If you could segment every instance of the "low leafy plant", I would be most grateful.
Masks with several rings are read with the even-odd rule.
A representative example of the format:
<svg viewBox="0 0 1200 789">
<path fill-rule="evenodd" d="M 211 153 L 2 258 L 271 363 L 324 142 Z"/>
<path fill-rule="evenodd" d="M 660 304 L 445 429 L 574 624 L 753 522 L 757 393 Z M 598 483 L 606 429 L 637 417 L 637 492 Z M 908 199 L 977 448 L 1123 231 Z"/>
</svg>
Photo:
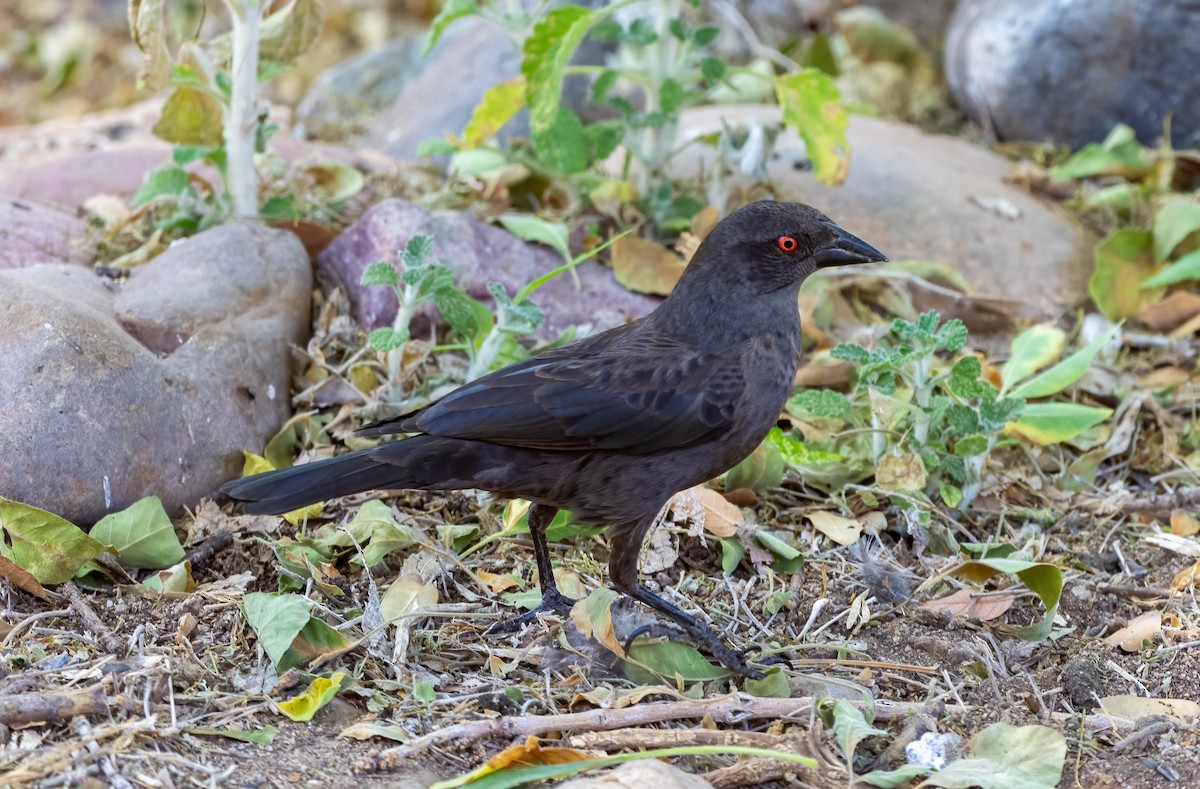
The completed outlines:
<svg viewBox="0 0 1200 789">
<path fill-rule="evenodd" d="M 851 391 L 806 390 L 788 401 L 786 410 L 802 425 L 804 439 L 776 429 L 767 439 L 765 447 L 732 472 L 744 483 L 769 485 L 778 474 L 775 455 L 807 481 L 837 486 L 874 476 L 877 487 L 918 500 L 933 501 L 935 496 L 950 507 L 967 507 L 978 494 L 987 459 L 1000 442 L 1017 437 L 1036 444 L 1049 445 L 1073 439 L 1107 419 L 1112 410 L 1083 404 L 1046 401 L 1079 381 L 1103 346 L 1113 338 L 1116 328 L 1060 361 L 1068 337 L 1051 325 L 1037 325 L 1014 337 L 1010 358 L 998 373 L 999 387 L 989 380 L 979 356 L 963 352 L 968 333 L 960 320 L 942 321 L 932 310 L 912 322 L 896 318 L 877 349 L 846 343 L 833 348 L 831 355 L 856 366 Z"/>
<path fill-rule="evenodd" d="M 461 138 L 425 149 L 460 153 L 481 147 L 522 107 L 529 108 L 532 156 L 519 159 L 539 170 L 572 177 L 588 192 L 600 191 L 604 198 L 636 199 L 661 230 L 682 230 L 703 204 L 691 196 L 679 194 L 665 176 L 667 163 L 679 149 L 678 124 L 682 108 L 699 103 L 732 72 L 744 72 L 772 85 L 783 111 L 784 122 L 801 133 L 818 179 L 833 184 L 845 178 L 848 164 L 847 117 L 831 77 L 814 67 L 779 76 L 729 67 L 713 54 L 712 44 L 721 32 L 717 26 L 691 24 L 687 7 L 699 7 L 699 0 L 626 0 L 594 9 L 565 4 L 531 15 L 506 8 L 491 0 L 450 0 L 433 24 L 429 40 L 431 47 L 453 21 L 478 15 L 503 27 L 522 50 L 521 76 L 492 87 L 483 97 Z M 561 102 L 565 78 L 579 74 L 592 76 L 591 102 L 615 112 L 618 118 L 587 124 Z M 575 51 L 587 37 L 615 43 L 614 67 L 570 66 Z M 622 144 L 627 154 L 621 181 L 613 182 L 597 172 L 588 178 L 587 171 L 615 150 Z M 641 104 L 634 103 L 632 90 L 641 94 Z"/>
<path fill-rule="evenodd" d="M 283 72 L 313 44 L 321 28 L 323 11 L 318 0 L 292 0 L 263 18 L 265 0 L 224 0 L 232 23 L 232 30 L 206 43 L 183 43 L 173 54 L 169 48 L 166 3 L 147 0 L 129 0 L 132 36 L 145 57 L 138 79 L 139 86 L 151 90 L 173 89 L 153 130 L 158 137 L 174 145 L 171 164 L 150 173 L 132 201 L 133 207 L 163 206 L 156 228 L 165 232 L 188 233 L 202 230 L 227 216 L 293 220 L 301 213 L 302 203 L 281 189 L 260 202 L 260 171 L 255 159 L 265 153 L 267 140 L 278 130 L 257 98 L 257 84 Z M 302 176 L 307 198 L 327 206 L 336 205 L 362 188 L 362 177 L 354 168 L 334 164 L 310 166 Z M 219 177 L 219 186 L 210 183 L 206 174 L 184 168 L 192 163 L 204 163 Z M 286 168 L 278 161 L 265 168 L 277 176 Z"/>
</svg>

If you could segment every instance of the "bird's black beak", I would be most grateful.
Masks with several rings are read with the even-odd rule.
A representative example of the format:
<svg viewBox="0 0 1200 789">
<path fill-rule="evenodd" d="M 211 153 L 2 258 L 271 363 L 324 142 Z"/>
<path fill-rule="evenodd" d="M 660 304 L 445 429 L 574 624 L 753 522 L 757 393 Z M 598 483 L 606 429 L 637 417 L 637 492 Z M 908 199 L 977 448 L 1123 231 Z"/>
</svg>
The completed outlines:
<svg viewBox="0 0 1200 789">
<path fill-rule="evenodd" d="M 818 268 L 873 262 L 886 262 L 888 258 L 872 246 L 832 222 L 825 226 L 834 233 L 834 240 L 816 250 L 810 257 Z"/>
</svg>

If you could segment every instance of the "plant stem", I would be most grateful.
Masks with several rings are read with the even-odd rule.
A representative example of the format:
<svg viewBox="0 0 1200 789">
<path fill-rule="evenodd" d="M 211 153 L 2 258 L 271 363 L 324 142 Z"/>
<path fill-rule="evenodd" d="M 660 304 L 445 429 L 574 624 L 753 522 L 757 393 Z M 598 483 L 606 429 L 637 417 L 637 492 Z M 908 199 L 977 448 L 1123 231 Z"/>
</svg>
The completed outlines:
<svg viewBox="0 0 1200 789">
<path fill-rule="evenodd" d="M 238 218 L 251 218 L 258 214 L 257 191 L 257 177 L 254 160 L 258 112 L 257 91 L 259 34 L 262 0 L 225 0 L 231 14 L 233 43 L 231 71 L 231 90 L 224 127 L 224 138 L 227 160 L 226 186 L 231 202 L 234 216 Z"/>
<path fill-rule="evenodd" d="M 396 288 L 399 302 L 396 316 L 392 326 L 394 332 L 408 334 L 408 328 L 419 304 L 419 300 L 416 286 L 406 284 L 403 289 Z M 401 376 L 404 346 L 392 350 L 387 353 L 388 379 L 391 383 L 395 393 L 399 394 L 401 390 Z"/>
</svg>

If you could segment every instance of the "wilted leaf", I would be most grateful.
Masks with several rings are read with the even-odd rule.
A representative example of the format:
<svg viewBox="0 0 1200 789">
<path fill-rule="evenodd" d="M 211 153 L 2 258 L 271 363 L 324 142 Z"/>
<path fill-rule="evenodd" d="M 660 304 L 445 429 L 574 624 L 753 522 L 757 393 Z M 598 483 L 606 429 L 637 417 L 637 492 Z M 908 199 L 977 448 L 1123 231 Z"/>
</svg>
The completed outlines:
<svg viewBox="0 0 1200 789">
<path fill-rule="evenodd" d="M 66 520 L 46 511 L 0 496 L 0 554 L 31 574 L 41 584 L 59 584 L 70 580 L 78 570 L 105 550 L 103 545 Z"/>
<path fill-rule="evenodd" d="M 260 24 L 259 53 L 261 62 L 283 64 L 290 63 L 309 49 L 319 36 L 323 20 L 323 10 L 320 0 L 291 0 L 287 5 L 263 19 Z"/>
<path fill-rule="evenodd" d="M 912 452 L 899 454 L 888 453 L 878 459 L 876 474 L 876 483 L 881 489 L 897 492 L 910 492 L 923 490 L 927 482 L 927 473 L 924 464 L 919 456 Z"/>
<path fill-rule="evenodd" d="M 1038 595 L 1047 611 L 1041 621 L 1017 630 L 1017 635 L 1023 639 L 1033 641 L 1040 640 L 1048 636 L 1058 609 L 1063 583 L 1061 570 L 1052 564 L 1013 559 L 985 558 L 966 562 L 954 570 L 952 574 L 981 584 L 998 573 L 1016 575 L 1026 587 Z"/>
<path fill-rule="evenodd" d="M 125 509 L 105 516 L 93 526 L 89 536 L 116 551 L 118 559 L 124 566 L 142 569 L 156 569 L 168 567 L 184 558 L 184 551 L 174 531 L 171 521 L 157 496 L 150 496 L 139 500 Z"/>
<path fill-rule="evenodd" d="M 324 203 L 334 205 L 342 202 L 360 193 L 365 186 L 364 174 L 351 165 L 333 162 L 309 165 L 303 171 L 303 176 L 311 186 L 312 198 Z"/>
<path fill-rule="evenodd" d="M 381 721 L 367 721 L 354 724 L 342 730 L 339 736 L 362 741 L 376 737 L 380 737 L 401 742 L 409 742 L 413 736 L 401 725 L 388 723 Z"/>
<path fill-rule="evenodd" d="M 1065 763 L 1067 747 L 1063 735 L 1052 729 L 1041 725 L 1019 726 L 996 722 L 976 734 L 969 743 L 974 757 L 960 759 L 927 777 L 925 784 L 950 789 L 969 789 L 974 786 L 983 789 L 1052 789 L 1058 785 Z"/>
<path fill-rule="evenodd" d="M 144 579 L 139 586 L 152 593 L 165 598 L 182 598 L 194 590 L 195 584 L 191 572 L 190 562 L 184 561 L 172 567 L 158 571 Z"/>
<path fill-rule="evenodd" d="M 863 531 L 863 524 L 858 520 L 844 517 L 824 510 L 815 510 L 807 513 L 808 519 L 812 522 L 813 526 L 834 542 L 840 545 L 850 545 L 857 542 Z"/>
<path fill-rule="evenodd" d="M 130 25 L 133 41 L 145 56 L 143 63 L 138 72 L 137 82 L 139 88 L 154 91 L 162 89 L 169 83 L 171 67 L 171 58 L 166 45 L 164 6 L 164 0 L 129 0 L 128 8 Z"/>
<path fill-rule="evenodd" d="M 282 658 L 276 665 L 277 670 L 282 672 L 298 666 L 308 666 L 319 657 L 333 653 L 340 653 L 353 646 L 353 642 L 340 632 L 319 618 L 311 616 L 294 639 Z"/>
<path fill-rule="evenodd" d="M 1162 611 L 1149 611 L 1136 617 L 1124 626 L 1108 636 L 1104 640 L 1108 645 L 1118 646 L 1126 652 L 1139 652 L 1147 642 L 1152 644 L 1162 635 Z"/>
<path fill-rule="evenodd" d="M 698 497 L 703 508 L 704 527 L 707 532 L 719 538 L 725 538 L 734 536 L 739 526 L 744 523 L 744 517 L 741 509 L 724 498 L 720 493 L 705 486 L 699 486 L 692 489 Z"/>
<path fill-rule="evenodd" d="M 1001 370 L 1001 380 L 1005 391 L 1055 360 L 1060 356 L 1065 347 L 1066 341 L 1066 333 L 1051 324 L 1037 324 L 1019 333 L 1012 341 L 1010 357 Z"/>
<path fill-rule="evenodd" d="M 1037 444 L 1045 446 L 1068 440 L 1105 421 L 1113 413 L 1110 408 L 1087 406 L 1074 403 L 1040 402 L 1025 405 L 1018 420 L 1005 423 L 1005 434 L 1018 436 Z"/>
<path fill-rule="evenodd" d="M 385 622 L 390 623 L 420 610 L 437 604 L 439 596 L 438 588 L 432 584 L 424 582 L 420 576 L 414 573 L 400 575 L 384 593 L 381 603 L 381 612 Z"/>
<path fill-rule="evenodd" d="M 920 604 L 922 608 L 936 612 L 946 612 L 953 616 L 969 617 L 982 621 L 989 621 L 1000 617 L 1010 609 L 1015 599 L 1014 594 L 982 594 L 971 589 L 964 588 L 938 599 L 925 601 Z"/>
<path fill-rule="evenodd" d="M 776 79 L 776 92 L 785 123 L 795 129 L 804 141 L 807 158 L 812 162 L 814 174 L 820 182 L 831 185 L 839 184 L 846 179 L 849 168 L 849 146 L 846 136 L 848 117 L 845 109 L 840 102 L 840 94 L 832 78 L 815 68 L 808 68 Z"/>
<path fill-rule="evenodd" d="M 1191 722 L 1200 716 L 1200 705 L 1195 700 L 1168 698 L 1149 698 L 1131 695 L 1115 695 L 1099 698 L 1099 706 L 1106 714 L 1131 720 L 1136 720 L 1146 717 L 1160 715 Z"/>
<path fill-rule="evenodd" d="M 860 709 L 845 699 L 840 699 L 833 702 L 831 728 L 835 735 L 847 761 L 853 763 L 854 752 L 861 741 L 867 737 L 887 735 L 887 731 L 871 726 L 868 722 Z"/>
<path fill-rule="evenodd" d="M 469 148 L 477 147 L 497 133 L 525 103 L 526 82 L 524 76 L 518 76 L 494 85 L 485 92 L 479 103 L 474 109 L 470 120 L 463 134 L 463 145 Z"/>
<path fill-rule="evenodd" d="M 219 102 L 208 93 L 188 87 L 177 87 L 164 104 L 159 119 L 152 129 L 154 135 L 167 142 L 178 145 L 217 147 L 223 144 L 223 110 Z"/>
<path fill-rule="evenodd" d="M 672 251 L 652 240 L 629 235 L 617 239 L 611 246 L 612 264 L 615 277 L 625 288 L 631 291 L 656 295 L 669 295 L 685 269 L 686 263 Z"/>
<path fill-rule="evenodd" d="M 587 597 L 576 602 L 572 608 L 570 616 L 578 631 L 586 638 L 590 638 L 602 644 L 620 658 L 625 656 L 623 646 L 617 639 L 614 631 L 611 614 L 611 606 L 617 597 L 617 593 L 605 587 L 598 587 Z"/>
<path fill-rule="evenodd" d="M 341 671 L 333 673 L 330 677 L 316 677 L 303 693 L 278 704 L 278 709 L 292 721 L 302 722 L 311 720 L 318 710 L 329 703 L 351 680 L 351 676 Z"/>
<path fill-rule="evenodd" d="M 1144 281 L 1156 272 L 1156 266 L 1152 258 L 1152 234 L 1148 231 L 1124 229 L 1116 231 L 1095 248 L 1095 269 L 1088 286 L 1089 294 L 1104 316 L 1112 321 L 1134 316 L 1148 305 L 1162 297 L 1164 288 L 1143 288 Z"/>
</svg>

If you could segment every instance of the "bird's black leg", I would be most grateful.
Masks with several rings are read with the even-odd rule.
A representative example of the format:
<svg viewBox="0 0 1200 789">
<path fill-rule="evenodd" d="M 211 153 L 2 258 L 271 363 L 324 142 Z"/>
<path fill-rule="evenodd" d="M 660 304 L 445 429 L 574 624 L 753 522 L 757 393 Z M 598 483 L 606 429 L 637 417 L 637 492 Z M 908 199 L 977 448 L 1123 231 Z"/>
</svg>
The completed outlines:
<svg viewBox="0 0 1200 789">
<path fill-rule="evenodd" d="M 576 601 L 562 595 L 555 583 L 547 539 L 545 532 L 557 513 L 557 509 L 548 505 L 532 504 L 528 514 L 528 521 L 530 534 L 533 544 L 542 598 L 541 603 L 534 609 L 518 616 L 497 622 L 486 631 L 487 634 L 503 634 L 519 631 L 524 625 L 533 621 L 542 613 L 555 612 L 566 616 Z"/>
<path fill-rule="evenodd" d="M 638 557 L 643 539 L 652 524 L 654 520 L 616 533 L 610 541 L 612 548 L 609 565 L 612 584 L 620 591 L 664 614 L 683 628 L 683 632 L 693 644 L 707 651 L 724 667 L 751 678 L 761 678 L 764 673 L 746 664 L 742 653 L 729 647 L 720 636 L 709 627 L 656 594 L 641 586 L 637 564 Z"/>
</svg>

